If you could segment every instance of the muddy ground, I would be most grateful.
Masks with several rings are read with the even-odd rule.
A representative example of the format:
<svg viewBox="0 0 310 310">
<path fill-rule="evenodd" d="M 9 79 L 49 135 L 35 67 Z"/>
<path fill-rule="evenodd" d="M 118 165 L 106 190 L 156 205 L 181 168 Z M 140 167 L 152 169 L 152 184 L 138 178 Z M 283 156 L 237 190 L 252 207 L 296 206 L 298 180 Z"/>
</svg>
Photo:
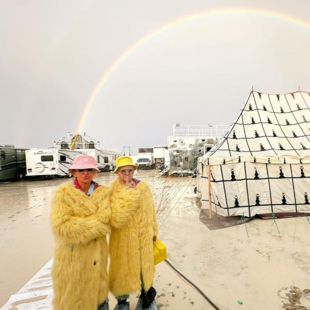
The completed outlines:
<svg viewBox="0 0 310 310">
<path fill-rule="evenodd" d="M 306 218 L 288 218 L 275 221 L 254 220 L 245 224 L 239 221 L 233 226 L 216 225 L 216 216 L 213 221 L 205 219 L 208 212 L 202 213 L 197 204 L 194 196 L 195 178 L 155 178 L 156 171 L 139 171 L 136 177 L 150 182 L 155 202 L 160 230 L 160 237 L 168 249 L 168 260 L 178 273 L 165 262 L 158 264 L 154 282 L 158 294 L 156 299 L 159 309 L 217 309 L 226 310 L 243 309 L 252 310 L 271 309 L 301 310 L 310 309 L 309 281 L 310 269 L 309 265 L 310 255 L 310 225 Z M 37 297 L 28 301 L 22 300 L 22 294 L 15 294 L 53 257 L 53 239 L 49 223 L 50 201 L 55 188 L 69 179 L 26 181 L 0 184 L 0 307 L 14 294 L 17 300 L 6 305 L 3 309 L 51 309 L 51 285 L 48 266 L 45 270 L 46 283 L 34 288 L 31 283 L 20 292 L 31 292 L 37 289 Z M 102 184 L 107 184 L 114 179 L 114 175 L 109 173 L 100 173 L 95 180 Z M 131 299 L 131 309 L 134 309 L 138 294 L 132 294 Z M 110 295 L 110 308 L 113 309 L 115 301 Z M 191 281 L 192 286 L 184 277 Z"/>
</svg>

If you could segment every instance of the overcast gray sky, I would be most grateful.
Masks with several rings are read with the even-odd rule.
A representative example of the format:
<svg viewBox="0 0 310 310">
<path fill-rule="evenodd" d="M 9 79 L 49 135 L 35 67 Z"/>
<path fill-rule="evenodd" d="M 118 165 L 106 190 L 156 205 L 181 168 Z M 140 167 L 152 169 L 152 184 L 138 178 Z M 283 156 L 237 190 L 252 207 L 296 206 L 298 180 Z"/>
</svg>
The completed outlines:
<svg viewBox="0 0 310 310">
<path fill-rule="evenodd" d="M 1 109 L 0 130 L 0 144 L 13 144 L 17 147 L 49 147 L 68 132 L 76 133 L 85 108 L 101 79 L 113 64 L 118 63 L 107 77 L 91 103 L 82 131 L 100 141 L 102 148 L 120 150 L 126 145 L 134 149 L 165 144 L 174 124 L 197 125 L 212 123 L 216 125 L 230 125 L 252 89 L 266 93 L 287 93 L 299 90 L 310 91 L 310 0 L 237 1 L 175 0 L 96 1 L 90 0 L 1 0 L 0 5 L 0 94 Z M 165 25 L 169 25 L 155 35 L 150 35 Z M 207 14 L 218 9 L 217 14 Z M 127 56 L 118 61 L 127 52 Z"/>
</svg>

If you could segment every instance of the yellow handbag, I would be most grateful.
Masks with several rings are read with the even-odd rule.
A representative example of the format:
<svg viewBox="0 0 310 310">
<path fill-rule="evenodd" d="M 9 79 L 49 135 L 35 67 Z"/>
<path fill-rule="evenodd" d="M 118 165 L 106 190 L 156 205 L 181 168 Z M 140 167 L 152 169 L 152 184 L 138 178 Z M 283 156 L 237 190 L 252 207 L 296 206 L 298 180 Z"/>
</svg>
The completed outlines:
<svg viewBox="0 0 310 310">
<path fill-rule="evenodd" d="M 153 248 L 154 260 L 154 264 L 156 265 L 167 258 L 167 253 L 166 246 L 157 238 L 156 237 L 156 241 L 153 242 Z"/>
</svg>

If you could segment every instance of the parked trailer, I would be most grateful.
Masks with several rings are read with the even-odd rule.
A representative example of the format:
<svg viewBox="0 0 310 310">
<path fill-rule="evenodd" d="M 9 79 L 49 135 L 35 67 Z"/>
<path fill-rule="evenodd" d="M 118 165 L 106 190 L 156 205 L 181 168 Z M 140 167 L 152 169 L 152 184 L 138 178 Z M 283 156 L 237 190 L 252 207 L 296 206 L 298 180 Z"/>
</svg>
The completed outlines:
<svg viewBox="0 0 310 310">
<path fill-rule="evenodd" d="M 94 157 L 94 158 L 97 162 L 97 166 L 100 171 L 110 171 L 114 170 L 115 166 L 115 160 L 116 158 L 119 154 L 115 152 L 99 149 L 80 149 L 80 151 L 82 151 L 86 154 Z"/>
<path fill-rule="evenodd" d="M 26 168 L 25 153 L 26 149 L 22 149 L 16 148 L 12 145 L 0 145 L 0 181 L 14 180 L 18 180 L 23 178 L 26 174 Z"/>
<path fill-rule="evenodd" d="M 103 155 L 102 156 L 106 164 L 105 170 L 103 171 L 112 171 L 114 170 L 116 166 L 115 162 L 116 158 L 120 156 L 121 155 L 117 152 L 106 150 L 102 150 Z M 108 157 L 108 163 L 105 161 L 107 161 L 106 157 Z"/>
<path fill-rule="evenodd" d="M 119 155 L 119 153 L 107 150 L 101 149 L 99 141 L 92 138 L 84 133 L 83 135 L 79 134 L 71 134 L 70 132 L 64 137 L 59 140 L 54 142 L 54 147 L 58 149 L 65 150 L 73 150 L 82 152 L 93 157 L 97 162 L 97 166 L 100 171 L 112 171 L 115 166 L 115 160 Z"/>
<path fill-rule="evenodd" d="M 76 155 L 84 154 L 84 152 L 75 150 L 64 150 L 53 148 L 48 149 L 30 149 L 26 151 L 26 164 L 27 176 L 31 177 L 38 176 L 72 176 L 69 172 L 69 168 L 71 165 L 73 160 Z"/>
</svg>

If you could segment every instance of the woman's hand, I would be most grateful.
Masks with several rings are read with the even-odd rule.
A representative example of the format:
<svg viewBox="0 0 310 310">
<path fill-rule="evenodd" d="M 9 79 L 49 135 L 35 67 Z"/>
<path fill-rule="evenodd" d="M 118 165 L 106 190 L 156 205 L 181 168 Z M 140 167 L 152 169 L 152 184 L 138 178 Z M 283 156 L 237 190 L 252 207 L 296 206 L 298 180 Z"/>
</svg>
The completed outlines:
<svg viewBox="0 0 310 310">
<path fill-rule="evenodd" d="M 132 180 L 129 181 L 129 177 L 127 177 L 126 182 L 126 187 L 131 188 L 135 188 L 135 186 L 136 186 L 134 181 Z"/>
</svg>

